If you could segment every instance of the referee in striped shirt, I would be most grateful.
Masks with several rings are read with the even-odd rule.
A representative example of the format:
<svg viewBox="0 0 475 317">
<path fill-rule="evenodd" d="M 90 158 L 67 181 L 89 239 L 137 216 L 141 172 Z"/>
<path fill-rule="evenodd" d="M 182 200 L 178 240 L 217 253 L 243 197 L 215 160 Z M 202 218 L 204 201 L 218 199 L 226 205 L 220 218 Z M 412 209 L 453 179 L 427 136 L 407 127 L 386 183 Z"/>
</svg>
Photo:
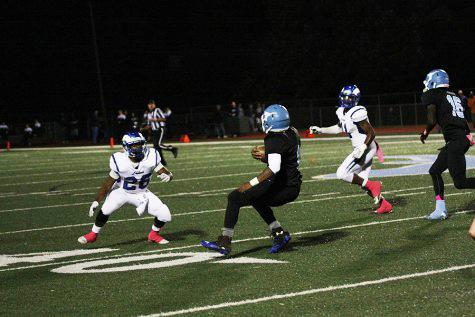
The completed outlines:
<svg viewBox="0 0 475 317">
<path fill-rule="evenodd" d="M 150 127 L 152 131 L 152 138 L 154 147 L 159 153 L 162 159 L 162 164 L 166 166 L 166 161 L 162 153 L 162 150 L 173 152 L 172 153 L 175 159 L 178 154 L 178 148 L 168 145 L 164 145 L 163 141 L 165 137 L 166 129 L 166 123 L 167 119 L 171 114 L 170 110 L 164 113 L 161 109 L 157 107 L 154 100 L 150 100 L 148 103 L 148 107 L 149 111 L 147 115 L 147 120 Z"/>
</svg>

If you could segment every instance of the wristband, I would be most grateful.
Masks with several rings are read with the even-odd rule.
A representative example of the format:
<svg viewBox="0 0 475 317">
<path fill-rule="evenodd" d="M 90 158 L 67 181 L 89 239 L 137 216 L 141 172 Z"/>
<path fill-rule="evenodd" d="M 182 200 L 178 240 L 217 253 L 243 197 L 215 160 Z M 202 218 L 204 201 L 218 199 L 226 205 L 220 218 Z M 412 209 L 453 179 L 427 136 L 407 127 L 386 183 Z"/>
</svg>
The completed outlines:
<svg viewBox="0 0 475 317">
<path fill-rule="evenodd" d="M 259 181 L 257 177 L 254 178 L 249 181 L 249 182 L 251 186 L 255 186 L 255 185 L 259 184 Z"/>
</svg>

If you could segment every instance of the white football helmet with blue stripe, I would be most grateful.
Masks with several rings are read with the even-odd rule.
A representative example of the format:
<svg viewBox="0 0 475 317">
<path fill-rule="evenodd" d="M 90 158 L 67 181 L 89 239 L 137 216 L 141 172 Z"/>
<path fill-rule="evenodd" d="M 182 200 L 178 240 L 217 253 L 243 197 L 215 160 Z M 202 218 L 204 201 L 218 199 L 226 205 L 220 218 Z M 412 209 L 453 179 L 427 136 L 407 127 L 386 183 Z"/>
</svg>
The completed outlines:
<svg viewBox="0 0 475 317">
<path fill-rule="evenodd" d="M 449 77 L 446 71 L 442 69 L 434 69 L 428 73 L 424 81 L 423 80 L 424 88 L 424 92 L 429 90 L 432 89 L 443 87 L 449 87 Z"/>
<path fill-rule="evenodd" d="M 356 85 L 349 85 L 343 87 L 339 95 L 339 103 L 340 107 L 346 108 L 350 108 L 356 106 L 358 103 L 360 99 L 361 95 L 361 93 L 359 89 Z"/>
<path fill-rule="evenodd" d="M 122 144 L 125 151 L 131 159 L 133 158 L 139 161 L 143 159 L 148 150 L 146 144 L 146 140 L 141 133 L 137 132 L 129 132 L 124 135 L 122 139 Z"/>
</svg>

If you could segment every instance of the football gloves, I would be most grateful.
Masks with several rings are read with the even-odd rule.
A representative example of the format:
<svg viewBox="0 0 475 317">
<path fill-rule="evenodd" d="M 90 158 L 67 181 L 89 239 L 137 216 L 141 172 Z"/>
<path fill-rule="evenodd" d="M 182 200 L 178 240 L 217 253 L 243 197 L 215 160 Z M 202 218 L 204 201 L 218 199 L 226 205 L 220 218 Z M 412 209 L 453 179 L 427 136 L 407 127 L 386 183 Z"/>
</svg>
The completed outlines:
<svg viewBox="0 0 475 317">
<path fill-rule="evenodd" d="M 322 128 L 321 128 L 317 126 L 310 126 L 310 128 L 309 129 L 311 134 L 321 134 L 322 132 Z"/>
<path fill-rule="evenodd" d="M 358 146 L 354 149 L 354 150 L 352 154 L 355 159 L 360 159 L 363 155 L 367 148 L 367 146 L 366 144 L 362 144 Z"/>
<path fill-rule="evenodd" d="M 91 204 L 89 211 L 89 217 L 93 217 L 94 213 L 99 205 L 99 202 L 95 201 Z"/>
<path fill-rule="evenodd" d="M 427 131 L 428 130 L 424 130 L 421 134 L 420 132 L 420 141 L 424 144 L 425 144 L 425 140 L 428 138 L 429 134 Z"/>
<path fill-rule="evenodd" d="M 158 174 L 157 177 L 163 182 L 170 182 L 172 180 L 173 176 L 170 172 L 170 174 L 162 173 L 160 174 Z"/>
</svg>

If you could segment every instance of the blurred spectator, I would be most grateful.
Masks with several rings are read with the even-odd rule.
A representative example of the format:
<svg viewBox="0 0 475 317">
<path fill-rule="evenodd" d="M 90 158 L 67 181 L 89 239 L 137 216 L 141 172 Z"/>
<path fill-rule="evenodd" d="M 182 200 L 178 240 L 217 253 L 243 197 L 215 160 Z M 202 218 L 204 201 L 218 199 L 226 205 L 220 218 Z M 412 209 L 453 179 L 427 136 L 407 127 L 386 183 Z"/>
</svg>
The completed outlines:
<svg viewBox="0 0 475 317">
<path fill-rule="evenodd" d="M 69 138 L 71 140 L 78 140 L 79 138 L 79 121 L 76 117 L 74 113 L 73 113 L 69 121 L 69 133 L 70 131 Z"/>
<path fill-rule="evenodd" d="M 216 105 L 216 108 L 213 114 L 213 118 L 212 119 L 215 127 L 216 135 L 219 138 L 223 138 L 227 137 L 225 131 L 224 123 L 225 119 L 225 114 L 221 109 L 221 105 Z"/>
<path fill-rule="evenodd" d="M 239 103 L 238 106 L 238 116 L 239 118 L 243 118 L 245 114 L 244 113 L 244 109 L 242 103 Z"/>
<path fill-rule="evenodd" d="M 40 137 L 44 134 L 43 133 L 42 125 L 39 121 L 38 119 L 35 119 L 34 125 L 33 126 L 34 134 Z"/>
<path fill-rule="evenodd" d="M 138 116 L 137 117 L 133 111 L 130 116 L 129 127 L 132 131 L 137 132 L 139 131 L 140 125 L 139 119 Z"/>
<path fill-rule="evenodd" d="M 70 126 L 68 121 L 67 121 L 65 113 L 61 112 L 60 115 L 60 122 L 62 133 L 62 142 L 64 143 L 68 143 L 69 135 L 70 137 L 70 132 L 69 128 Z"/>
<path fill-rule="evenodd" d="M 127 127 L 126 123 L 127 117 L 124 112 L 123 110 L 118 110 L 118 113 L 116 119 L 116 139 L 118 143 L 120 143 L 123 135 L 125 134 Z"/>
<path fill-rule="evenodd" d="M 467 105 L 470 110 L 472 125 L 472 129 L 474 129 L 475 127 L 475 97 L 473 91 L 470 91 L 470 92 L 467 99 Z"/>
<path fill-rule="evenodd" d="M 99 130 L 100 124 L 99 113 L 96 109 L 90 119 L 90 125 L 91 129 L 92 141 L 93 144 L 97 144 L 98 140 Z"/>
<path fill-rule="evenodd" d="M 250 105 L 246 108 L 245 115 L 248 119 L 250 131 L 254 131 L 253 132 L 257 131 L 255 119 L 254 105 L 252 104 L 248 104 Z"/>
<path fill-rule="evenodd" d="M 29 124 L 26 124 L 24 131 L 23 140 L 23 145 L 29 147 L 31 146 L 31 140 L 33 136 L 33 130 L 30 126 Z"/>
<path fill-rule="evenodd" d="M 255 111 L 255 115 L 256 125 L 257 127 L 261 127 L 261 117 L 263 113 L 264 109 L 263 104 L 258 102 Z"/>
<path fill-rule="evenodd" d="M 9 133 L 9 129 L 8 125 L 4 122 L 0 123 L 0 146 L 6 146 L 7 140 L 8 142 Z"/>
<path fill-rule="evenodd" d="M 230 105 L 229 120 L 229 127 L 228 127 L 233 137 L 237 137 L 239 134 L 239 109 L 236 102 L 235 101 L 231 101 Z"/>
</svg>

